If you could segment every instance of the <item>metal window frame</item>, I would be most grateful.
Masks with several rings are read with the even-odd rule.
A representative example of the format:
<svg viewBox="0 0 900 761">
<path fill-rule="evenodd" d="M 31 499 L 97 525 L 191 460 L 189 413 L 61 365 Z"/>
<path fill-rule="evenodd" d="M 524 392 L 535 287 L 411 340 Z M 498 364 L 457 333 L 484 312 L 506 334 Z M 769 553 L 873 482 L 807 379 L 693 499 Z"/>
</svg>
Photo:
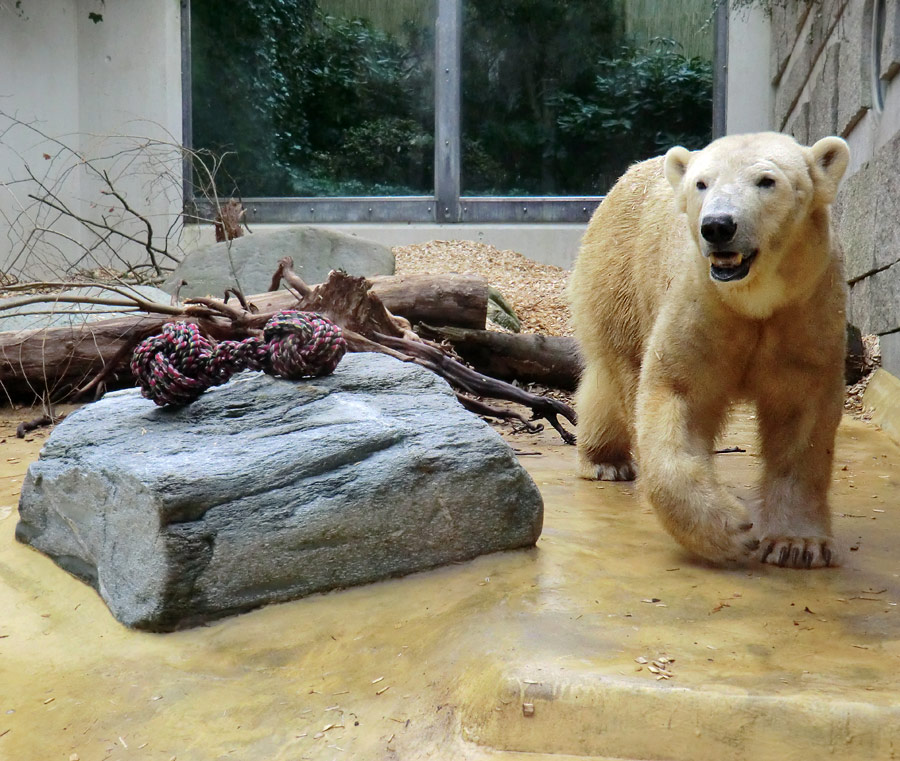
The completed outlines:
<svg viewBox="0 0 900 761">
<path fill-rule="evenodd" d="M 260 223 L 464 223 L 483 224 L 586 223 L 604 196 L 461 196 L 461 100 L 462 0 L 437 0 L 437 17 L 435 23 L 435 167 L 433 196 L 295 197 L 255 197 L 242 199 L 249 221 Z M 716 9 L 714 60 L 713 136 L 724 134 L 726 106 L 727 34 L 727 0 L 723 0 Z M 183 145 L 192 148 L 191 51 L 190 0 L 181 0 Z M 198 221 L 213 219 L 217 213 L 210 202 L 193 196 L 191 163 L 187 155 L 184 162 L 184 206 L 186 215 Z"/>
<path fill-rule="evenodd" d="M 713 110 L 712 137 L 716 139 L 723 136 L 727 133 L 727 95 L 729 16 L 729 5 L 728 0 L 719 0 L 716 5 L 713 19 L 714 29 L 713 64 Z"/>
<path fill-rule="evenodd" d="M 183 208 L 186 217 L 191 218 L 196 217 L 197 213 L 193 191 L 193 166 L 189 154 L 193 147 L 192 90 L 191 14 L 190 7 L 190 0 L 180 0 L 181 83 L 182 93 L 182 144 L 183 148 L 182 167 Z"/>
</svg>

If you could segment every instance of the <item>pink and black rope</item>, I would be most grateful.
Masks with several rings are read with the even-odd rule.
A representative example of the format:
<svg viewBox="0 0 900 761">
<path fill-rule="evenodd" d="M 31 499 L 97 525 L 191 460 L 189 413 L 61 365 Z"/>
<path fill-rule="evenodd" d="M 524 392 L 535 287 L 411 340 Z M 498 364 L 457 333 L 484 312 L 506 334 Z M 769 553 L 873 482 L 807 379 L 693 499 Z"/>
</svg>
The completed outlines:
<svg viewBox="0 0 900 761">
<path fill-rule="evenodd" d="M 214 343 L 202 335 L 196 325 L 188 323 L 171 323 L 164 326 L 162 333 L 144 340 L 136 348 L 131 361 L 131 369 L 137 380 L 143 396 L 160 405 L 185 405 L 191 403 L 210 387 L 226 383 L 234 374 L 243 370 L 262 370 L 268 374 L 294 380 L 331 374 L 347 350 L 340 327 L 321 315 L 293 310 L 285 310 L 275 314 L 265 325 L 262 338 L 251 337 L 241 341 L 223 341 Z"/>
</svg>

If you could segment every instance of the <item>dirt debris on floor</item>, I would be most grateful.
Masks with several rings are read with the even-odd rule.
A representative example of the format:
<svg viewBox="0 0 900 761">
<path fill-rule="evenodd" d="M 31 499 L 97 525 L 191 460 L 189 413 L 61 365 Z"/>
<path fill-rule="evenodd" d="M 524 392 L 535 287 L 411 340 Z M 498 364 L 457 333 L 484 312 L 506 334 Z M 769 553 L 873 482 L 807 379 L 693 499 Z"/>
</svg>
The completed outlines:
<svg viewBox="0 0 900 761">
<path fill-rule="evenodd" d="M 522 323 L 522 332 L 561 336 L 572 335 L 565 292 L 568 272 L 559 267 L 537 263 L 512 250 L 500 250 L 490 245 L 471 241 L 449 240 L 436 240 L 425 243 L 392 248 L 396 261 L 396 275 L 453 273 L 482 275 L 509 301 Z"/>
</svg>

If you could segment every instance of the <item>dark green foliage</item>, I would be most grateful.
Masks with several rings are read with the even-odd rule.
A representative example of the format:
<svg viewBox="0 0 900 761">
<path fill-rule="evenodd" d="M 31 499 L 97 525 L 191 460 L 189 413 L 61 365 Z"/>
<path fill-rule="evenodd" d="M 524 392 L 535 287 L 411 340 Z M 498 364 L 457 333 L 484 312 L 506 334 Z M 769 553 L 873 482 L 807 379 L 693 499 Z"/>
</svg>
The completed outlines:
<svg viewBox="0 0 900 761">
<path fill-rule="evenodd" d="M 191 4 L 192 102 L 194 147 L 210 149 L 216 152 L 231 151 L 224 165 L 226 172 L 236 179 L 244 195 L 272 195 L 284 193 L 288 176 L 282 160 L 284 135 L 277 130 L 277 111 L 289 95 L 283 64 L 293 45 L 309 25 L 315 9 L 315 0 L 234 0 L 225 4 L 208 0 L 194 0 Z M 219 189 L 225 194 L 236 193 L 236 189 L 224 186 Z"/>
<path fill-rule="evenodd" d="M 600 57 L 596 63 L 596 74 L 588 95 L 560 94 L 558 122 L 570 154 L 562 158 L 568 176 L 600 191 L 605 191 L 632 161 L 658 155 L 677 143 L 692 149 L 706 145 L 711 135 L 712 91 L 712 67 L 710 62 L 698 58 L 686 59 L 680 52 L 676 42 L 656 38 L 646 50 L 624 45 L 615 57 Z"/>
<path fill-rule="evenodd" d="M 464 146 L 463 181 L 465 193 L 559 193 L 580 192 L 560 169 L 559 156 L 567 150 L 559 141 L 557 106 L 560 90 L 586 96 L 590 89 L 597 52 L 610 49 L 622 38 L 622 22 L 615 2 L 605 0 L 466 0 L 463 33 L 463 130 Z M 501 175 L 486 175 L 467 160 L 471 154 L 466 148 L 476 142 L 486 154 L 502 165 Z"/>
<path fill-rule="evenodd" d="M 464 33 L 464 190 L 469 193 L 567 195 L 604 193 L 631 162 L 656 155 L 678 142 L 694 148 L 708 142 L 711 130 L 712 98 L 711 63 L 700 59 L 686 60 L 674 41 L 657 39 L 644 48 L 625 45 L 616 3 L 593 0 L 467 0 Z M 472 144 L 500 166 L 485 171 L 472 155 Z"/>
<path fill-rule="evenodd" d="M 332 156 L 323 157 L 324 169 L 333 177 L 359 180 L 371 185 L 380 184 L 401 187 L 430 188 L 432 181 L 430 170 L 433 156 L 433 137 L 423 133 L 421 126 L 413 120 L 389 116 L 381 118 L 374 118 L 357 126 L 349 127 L 344 135 L 343 150 Z M 405 155 L 406 160 L 398 161 L 400 155 Z M 422 169 L 427 165 L 429 169 L 428 175 Z"/>
<path fill-rule="evenodd" d="M 362 20 L 337 19 L 320 13 L 314 0 L 235 0 L 229 3 L 192 0 L 193 111 L 195 147 L 235 151 L 225 162 L 225 170 L 238 181 L 242 195 L 317 195 L 360 194 L 367 185 L 383 184 L 386 192 L 430 192 L 432 169 L 432 63 L 420 50 L 429 48 L 426 39 L 405 46 Z M 378 169 L 390 171 L 378 177 Z"/>
<path fill-rule="evenodd" d="M 360 186 L 383 186 L 378 192 L 403 193 L 430 192 L 433 160 L 433 65 L 414 49 L 424 43 L 406 47 L 361 19 L 346 20 L 315 14 L 307 34 L 293 51 L 297 62 L 290 67 L 289 96 L 281 106 L 278 119 L 287 138 L 285 161 L 297 169 L 292 172 L 292 192 L 303 196 L 318 188 L 318 194 L 360 194 Z"/>
<path fill-rule="evenodd" d="M 315 0 L 192 0 L 193 122 L 195 147 L 231 151 L 224 168 L 245 195 L 312 195 L 431 194 L 433 186 L 433 46 L 431 32 L 409 25 L 401 34 L 389 35 L 365 20 L 336 18 L 322 13 Z M 463 184 L 465 193 L 518 194 L 591 194 L 604 192 L 630 162 L 656 154 L 678 142 L 695 148 L 709 139 L 711 116 L 711 67 L 707 61 L 685 59 L 674 43 L 657 40 L 647 50 L 621 46 L 623 33 L 618 0 L 465 0 L 463 67 Z M 237 192 L 224 184 L 222 193 Z"/>
</svg>

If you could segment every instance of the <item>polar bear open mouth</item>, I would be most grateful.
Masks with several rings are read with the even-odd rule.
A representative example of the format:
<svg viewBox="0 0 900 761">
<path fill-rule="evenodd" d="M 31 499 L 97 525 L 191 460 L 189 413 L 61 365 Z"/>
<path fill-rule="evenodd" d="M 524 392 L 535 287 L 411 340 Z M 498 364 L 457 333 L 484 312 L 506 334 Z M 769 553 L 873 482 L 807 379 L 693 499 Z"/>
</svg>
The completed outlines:
<svg viewBox="0 0 900 761">
<path fill-rule="evenodd" d="M 726 251 L 710 253 L 710 275 L 715 280 L 723 282 L 735 281 L 746 277 L 758 252 L 754 251 L 747 255 L 736 252 Z"/>
</svg>

